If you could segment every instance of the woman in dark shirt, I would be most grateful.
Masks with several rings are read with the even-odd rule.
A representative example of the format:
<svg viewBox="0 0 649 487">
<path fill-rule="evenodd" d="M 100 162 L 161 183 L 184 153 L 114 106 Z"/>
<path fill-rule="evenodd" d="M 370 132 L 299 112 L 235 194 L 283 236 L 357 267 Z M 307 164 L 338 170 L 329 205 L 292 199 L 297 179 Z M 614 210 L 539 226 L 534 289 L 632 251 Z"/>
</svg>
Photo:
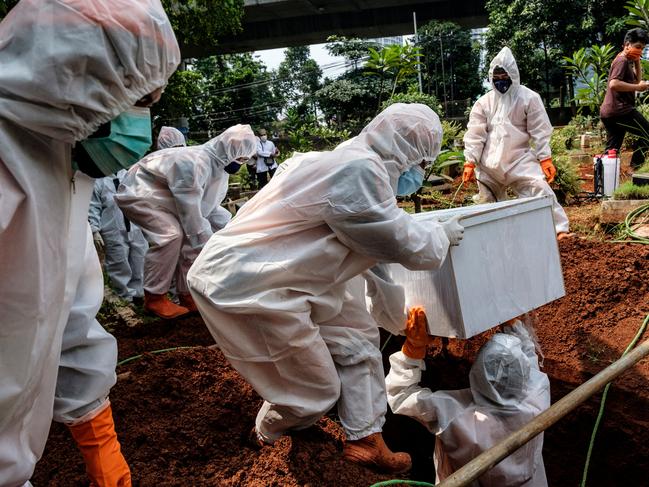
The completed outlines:
<svg viewBox="0 0 649 487">
<path fill-rule="evenodd" d="M 640 61 L 642 52 L 649 41 L 649 34 L 644 29 L 636 28 L 626 32 L 623 49 L 612 62 L 609 74 L 608 88 L 600 112 L 601 119 L 607 131 L 607 149 L 615 149 L 619 152 L 625 135 L 627 131 L 640 137 L 640 150 L 635 150 L 631 163 L 635 169 L 644 163 L 645 154 L 649 149 L 649 121 L 642 116 L 635 108 L 635 92 L 642 92 L 649 89 L 649 83 L 642 81 L 642 73 Z"/>
</svg>

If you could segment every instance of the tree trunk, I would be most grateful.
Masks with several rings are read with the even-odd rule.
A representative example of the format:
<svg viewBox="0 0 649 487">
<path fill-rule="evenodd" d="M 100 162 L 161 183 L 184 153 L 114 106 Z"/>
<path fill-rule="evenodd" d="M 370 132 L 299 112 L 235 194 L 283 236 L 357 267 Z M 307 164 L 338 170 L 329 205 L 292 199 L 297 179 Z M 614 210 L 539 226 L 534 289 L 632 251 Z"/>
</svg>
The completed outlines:
<svg viewBox="0 0 649 487">
<path fill-rule="evenodd" d="M 576 104 L 574 100 L 575 97 L 574 92 L 574 81 L 573 76 L 569 73 L 568 78 L 569 91 L 570 105 L 573 116 L 576 115 L 577 110 L 576 109 Z"/>
<path fill-rule="evenodd" d="M 551 103 L 550 96 L 549 76 L 548 57 L 547 46 L 545 40 L 543 40 L 543 44 L 545 63 L 545 74 L 546 96 L 546 105 L 549 107 Z"/>
</svg>

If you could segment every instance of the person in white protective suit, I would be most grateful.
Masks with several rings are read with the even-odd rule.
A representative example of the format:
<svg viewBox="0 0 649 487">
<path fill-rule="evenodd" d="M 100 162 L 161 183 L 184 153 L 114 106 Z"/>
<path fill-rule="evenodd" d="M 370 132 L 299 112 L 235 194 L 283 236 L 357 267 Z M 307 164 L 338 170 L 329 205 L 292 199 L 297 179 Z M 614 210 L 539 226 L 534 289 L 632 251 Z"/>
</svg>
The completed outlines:
<svg viewBox="0 0 649 487">
<path fill-rule="evenodd" d="M 189 271 L 188 282 L 194 299 L 215 340 L 227 358 L 265 400 L 255 422 L 256 441 L 271 444 L 288 430 L 310 427 L 337 402 L 347 437 L 346 458 L 393 472 L 407 470 L 411 463 L 408 454 L 390 452 L 381 436 L 386 402 L 378 342 L 379 333 L 358 292 L 351 289 L 348 281 L 380 262 L 398 262 L 411 269 L 437 269 L 445 259 L 450 244 L 457 244 L 464 233 L 456 218 L 442 224 L 420 224 L 397 206 L 395 194 L 415 192 L 423 183 L 423 167 L 439 154 L 442 131 L 438 116 L 425 105 L 394 104 L 381 113 L 349 144 L 329 152 L 307 154 L 298 164 L 284 163 L 287 167 L 245 205 L 225 229 L 212 236 Z"/>
<path fill-rule="evenodd" d="M 150 154 L 135 165 L 124 178 L 115 199 L 129 220 L 140 226 L 150 246 L 145 259 L 144 278 L 145 308 L 163 319 L 175 318 L 197 310 L 187 287 L 186 278 L 189 268 L 207 240 L 230 220 L 231 214 L 220 205 L 227 193 L 229 175 L 237 172 L 256 152 L 256 138 L 249 125 L 237 125 L 229 128 L 220 135 L 199 146 L 166 149 Z M 167 296 L 174 275 L 180 305 L 171 302 Z"/>
<path fill-rule="evenodd" d="M 390 355 L 391 368 L 386 380 L 389 406 L 394 413 L 409 416 L 423 424 L 436 438 L 434 457 L 438 482 L 443 480 L 477 456 L 522 427 L 550 406 L 550 386 L 548 376 L 540 371 L 533 337 L 520 320 L 511 320 L 501 333 L 497 333 L 483 346 L 470 370 L 470 389 L 433 391 L 418 384 L 425 366 L 424 360 L 428 338 L 426 316 L 421 308 L 413 308 L 409 312 L 405 343 L 401 351 Z M 477 487 L 548 487 L 542 456 L 543 434 L 540 434 L 492 468 L 470 485 Z"/>
<path fill-rule="evenodd" d="M 122 169 L 115 174 L 95 181 L 88 218 L 96 245 L 104 250 L 104 268 L 117 295 L 126 300 L 131 301 L 135 298 L 143 298 L 143 279 L 144 259 L 148 245 L 141 231 L 137 226 L 126 219 L 114 200 L 114 196 L 121 182 L 126 174 L 126 170 Z"/>
<path fill-rule="evenodd" d="M 167 148 L 180 147 L 186 146 L 186 141 L 184 135 L 177 129 L 173 127 L 163 126 L 160 130 L 157 140 L 157 149 L 160 150 Z"/>
<path fill-rule="evenodd" d="M 73 170 L 72 149 L 75 142 L 88 142 L 87 153 L 94 153 L 95 168 L 80 156 L 79 166 L 92 173 L 105 165 L 113 151 L 98 149 L 119 146 L 111 143 L 114 133 L 121 128 L 121 138 L 134 152 L 124 151 L 119 160 L 129 161 L 151 142 L 150 117 L 146 108 L 132 109 L 136 102 L 153 102 L 180 61 L 180 52 L 169 21 L 158 0 L 21 0 L 0 24 L 0 225 L 0 395 L 0 486 L 11 487 L 27 485 L 45 445 L 52 419 L 66 423 L 82 453 L 93 486 L 130 486 L 130 473 L 117 441 L 107 394 L 115 382 L 116 342 L 94 318 L 103 298 L 103 281 L 87 218 L 94 179 Z M 104 177 L 118 168 L 99 173 Z M 148 126 L 148 135 L 139 130 Z"/>
<path fill-rule="evenodd" d="M 479 99 L 472 108 L 464 138 L 464 154 L 466 162 L 464 166 L 463 183 L 477 180 L 479 188 L 478 202 L 484 203 L 507 200 L 507 189 L 511 188 L 515 194 L 521 197 L 548 195 L 553 198 L 553 215 L 556 231 L 560 239 L 568 235 L 569 227 L 568 219 L 549 184 L 554 180 L 556 170 L 552 162 L 549 142 L 553 129 L 540 96 L 535 92 L 520 84 L 519 70 L 509 47 L 504 47 L 490 63 L 489 76 L 493 89 Z"/>
</svg>

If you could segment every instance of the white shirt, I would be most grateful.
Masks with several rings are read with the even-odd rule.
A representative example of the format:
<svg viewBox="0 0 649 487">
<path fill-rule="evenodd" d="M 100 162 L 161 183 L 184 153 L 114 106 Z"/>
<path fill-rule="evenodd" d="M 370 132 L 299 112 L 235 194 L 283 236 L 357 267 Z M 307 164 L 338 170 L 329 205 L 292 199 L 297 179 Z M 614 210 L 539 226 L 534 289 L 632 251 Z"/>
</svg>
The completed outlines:
<svg viewBox="0 0 649 487">
<path fill-rule="evenodd" d="M 276 147 L 274 143 L 269 140 L 263 141 L 259 138 L 257 138 L 257 153 L 256 172 L 259 173 L 266 172 L 270 169 L 273 170 L 277 168 L 278 166 L 274 158 L 276 151 Z M 265 159 L 268 159 L 268 162 L 272 162 L 270 166 L 265 163 Z"/>
</svg>

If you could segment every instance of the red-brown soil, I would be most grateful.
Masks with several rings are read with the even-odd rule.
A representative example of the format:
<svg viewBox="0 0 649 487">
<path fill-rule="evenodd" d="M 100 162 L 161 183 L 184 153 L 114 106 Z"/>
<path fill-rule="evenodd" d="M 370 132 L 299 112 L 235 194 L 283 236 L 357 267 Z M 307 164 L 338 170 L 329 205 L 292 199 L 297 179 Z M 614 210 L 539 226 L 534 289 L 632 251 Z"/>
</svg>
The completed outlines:
<svg viewBox="0 0 649 487">
<path fill-rule="evenodd" d="M 366 486 L 389 477 L 342 461 L 342 432 L 333 415 L 322 420 L 314 427 L 281 439 L 275 446 L 255 451 L 246 440 L 261 400 L 227 363 L 218 349 L 206 348 L 213 343 L 199 317 L 171 323 L 154 322 L 133 328 L 114 326 L 120 347 L 120 359 L 146 351 L 174 346 L 197 345 L 201 347 L 147 356 L 118 368 L 118 373 L 124 373 L 110 394 L 122 447 L 133 471 L 134 486 Z M 545 371 L 551 376 L 553 403 L 617 358 L 631 339 L 649 309 L 649 248 L 627 244 L 611 244 L 576 238 L 560 243 L 567 296 L 536 312 L 537 331 L 544 356 Z M 649 448 L 644 440 L 649 430 L 649 360 L 645 360 L 617 380 L 611 390 L 592 461 L 588 486 L 649 486 Z M 578 486 L 589 438 L 599 403 L 598 395 L 546 432 L 544 454 L 550 486 Z M 44 455 L 32 480 L 35 486 L 87 486 L 81 460 L 65 428 L 54 424 Z M 424 382 L 434 388 L 458 388 L 468 386 L 467 372 L 480 345 L 488 338 L 488 333 L 468 341 L 451 340 L 444 346 L 440 340 L 431 350 Z M 389 414 L 384 434 L 392 447 L 411 451 L 415 463 L 411 478 L 432 481 L 433 437 L 414 421 Z M 400 347 L 400 340 L 392 338 L 386 349 L 386 354 Z"/>
</svg>

